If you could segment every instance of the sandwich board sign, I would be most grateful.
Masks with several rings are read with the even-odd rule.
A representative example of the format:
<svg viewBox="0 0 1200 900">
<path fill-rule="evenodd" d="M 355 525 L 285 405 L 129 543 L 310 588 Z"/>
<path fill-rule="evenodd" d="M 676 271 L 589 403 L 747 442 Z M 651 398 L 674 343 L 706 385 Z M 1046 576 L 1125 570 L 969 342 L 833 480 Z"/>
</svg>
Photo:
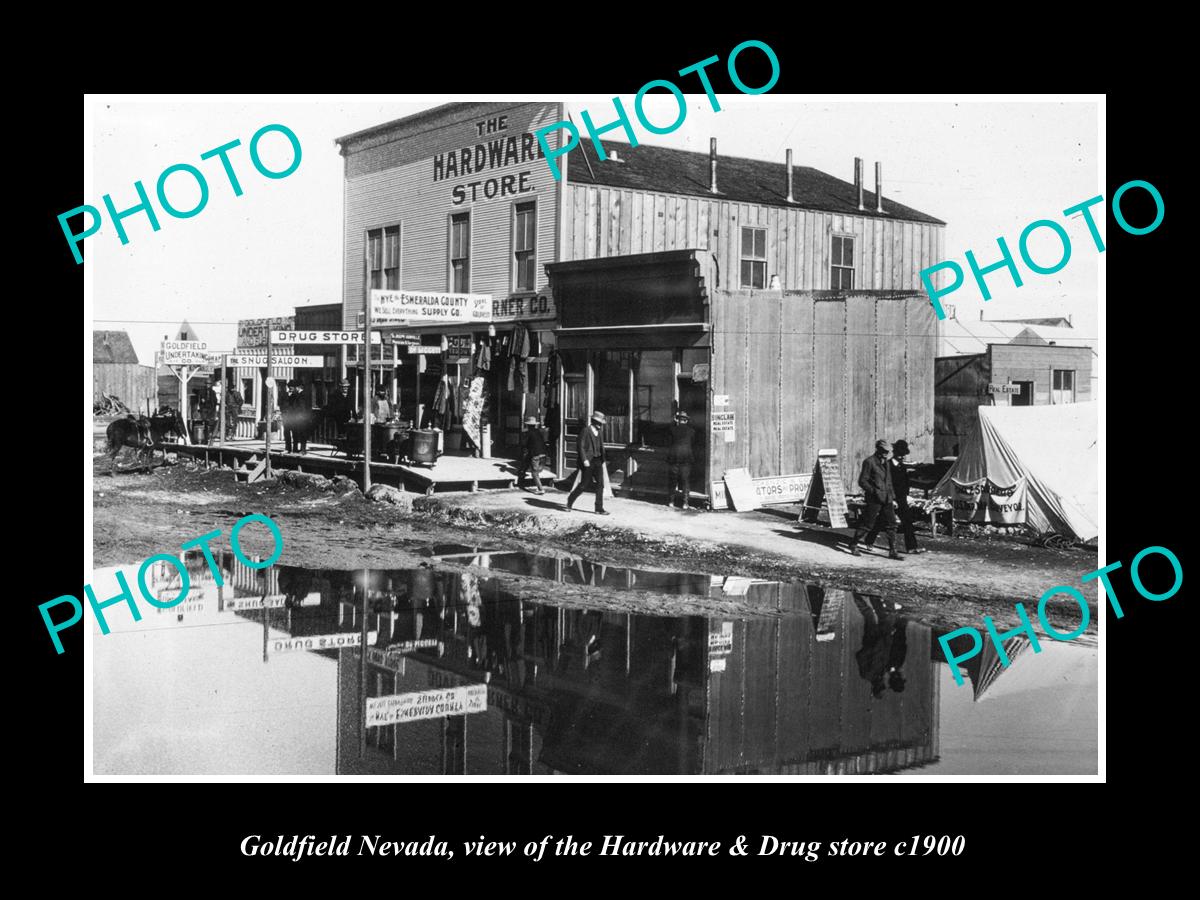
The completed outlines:
<svg viewBox="0 0 1200 900">
<path fill-rule="evenodd" d="M 830 527 L 843 528 L 847 527 L 847 508 L 837 449 L 821 449 L 818 453 L 818 458 L 809 487 L 801 520 L 808 522 L 817 522 L 823 499 L 827 507 Z"/>
</svg>

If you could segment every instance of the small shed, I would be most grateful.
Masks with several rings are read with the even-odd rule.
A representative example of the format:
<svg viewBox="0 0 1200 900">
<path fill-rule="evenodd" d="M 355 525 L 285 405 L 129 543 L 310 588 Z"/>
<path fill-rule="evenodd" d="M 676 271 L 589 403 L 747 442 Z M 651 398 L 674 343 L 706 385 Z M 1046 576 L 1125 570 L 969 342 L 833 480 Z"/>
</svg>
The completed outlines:
<svg viewBox="0 0 1200 900">
<path fill-rule="evenodd" d="M 93 401 L 98 401 L 103 394 L 115 396 L 132 409 L 145 411 L 147 401 L 155 402 L 157 387 L 154 367 L 140 364 L 128 334 L 124 331 L 93 330 Z"/>
</svg>

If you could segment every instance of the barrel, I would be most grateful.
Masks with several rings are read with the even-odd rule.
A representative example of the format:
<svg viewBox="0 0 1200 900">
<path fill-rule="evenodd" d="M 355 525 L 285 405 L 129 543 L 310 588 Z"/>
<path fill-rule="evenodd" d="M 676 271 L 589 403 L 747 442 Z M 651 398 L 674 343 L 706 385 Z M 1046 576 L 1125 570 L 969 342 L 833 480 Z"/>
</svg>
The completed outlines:
<svg viewBox="0 0 1200 900">
<path fill-rule="evenodd" d="M 412 432 L 413 444 L 412 455 L 415 462 L 431 465 L 435 463 L 437 458 L 437 436 L 433 430 L 417 430 Z"/>
<path fill-rule="evenodd" d="M 196 421 L 191 424 L 191 442 L 196 445 L 205 444 L 207 441 L 207 430 L 206 423 L 202 421 Z"/>
</svg>

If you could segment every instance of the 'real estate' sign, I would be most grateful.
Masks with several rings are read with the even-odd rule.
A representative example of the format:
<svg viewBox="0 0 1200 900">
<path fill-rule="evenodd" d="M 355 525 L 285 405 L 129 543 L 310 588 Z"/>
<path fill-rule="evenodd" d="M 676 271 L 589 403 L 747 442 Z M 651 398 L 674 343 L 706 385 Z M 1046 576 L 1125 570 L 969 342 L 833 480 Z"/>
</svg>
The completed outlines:
<svg viewBox="0 0 1200 900">
<path fill-rule="evenodd" d="M 1021 384 L 1017 383 L 1013 384 L 1005 384 L 989 383 L 986 390 L 990 394 L 1021 394 Z"/>
<path fill-rule="evenodd" d="M 366 727 L 388 725 L 424 719 L 484 712 L 487 708 L 487 685 L 482 683 L 467 686 L 370 698 L 366 702 Z"/>
<path fill-rule="evenodd" d="M 441 323 L 456 324 L 475 322 L 492 322 L 492 296 L 488 294 L 469 294 L 373 290 L 370 295 L 372 324 L 377 326 L 435 324 Z"/>
</svg>

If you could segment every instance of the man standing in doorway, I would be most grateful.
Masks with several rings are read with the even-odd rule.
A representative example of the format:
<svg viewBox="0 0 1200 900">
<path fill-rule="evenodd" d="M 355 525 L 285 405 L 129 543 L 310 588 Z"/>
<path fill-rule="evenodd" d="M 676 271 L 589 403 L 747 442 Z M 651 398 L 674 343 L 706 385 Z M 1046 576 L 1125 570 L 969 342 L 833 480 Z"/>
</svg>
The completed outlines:
<svg viewBox="0 0 1200 900">
<path fill-rule="evenodd" d="M 690 496 L 690 478 L 694 455 L 694 432 L 689 423 L 689 414 L 681 409 L 675 413 L 674 422 L 670 429 L 670 442 L 667 455 L 668 471 L 668 504 L 674 508 L 676 491 L 680 492 L 682 496 L 680 509 L 689 510 Z"/>
<path fill-rule="evenodd" d="M 874 453 L 863 461 L 858 484 L 863 491 L 866 506 L 855 532 L 850 549 L 853 556 L 860 556 L 859 543 L 868 532 L 877 533 L 876 521 L 881 515 L 888 542 L 890 559 L 901 559 L 895 548 L 897 522 L 894 511 L 895 499 L 890 465 L 886 462 L 892 448 L 888 442 L 881 439 L 876 442 Z"/>
<path fill-rule="evenodd" d="M 601 429 L 606 420 L 604 412 L 597 411 L 592 414 L 589 425 L 581 433 L 578 440 L 578 483 L 568 498 L 566 509 L 570 512 L 577 498 L 590 487 L 595 487 L 595 510 L 598 515 L 611 515 L 603 509 L 604 491 L 604 467 L 606 463 L 606 454 Z"/>
</svg>

